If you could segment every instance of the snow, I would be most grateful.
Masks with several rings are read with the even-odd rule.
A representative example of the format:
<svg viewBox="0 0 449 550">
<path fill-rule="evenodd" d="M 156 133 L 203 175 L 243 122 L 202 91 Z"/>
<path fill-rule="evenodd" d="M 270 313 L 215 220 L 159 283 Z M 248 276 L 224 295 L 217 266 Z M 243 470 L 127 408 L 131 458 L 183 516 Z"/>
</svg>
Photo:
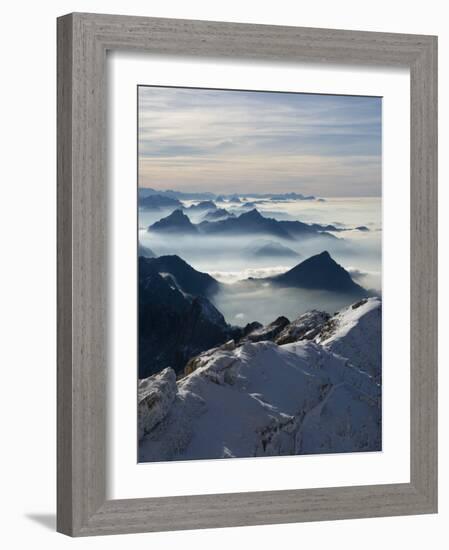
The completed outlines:
<svg viewBox="0 0 449 550">
<path fill-rule="evenodd" d="M 381 375 L 381 300 L 377 296 L 357 302 L 331 318 L 320 334 L 314 340 L 330 351 L 348 359 L 354 365 L 379 380 Z"/>
<path fill-rule="evenodd" d="M 348 308 L 329 321 L 316 341 L 303 340 L 282 345 L 269 341 L 247 342 L 240 346 L 231 341 L 217 348 L 204 352 L 190 362 L 189 374 L 176 382 L 173 371 L 168 369 L 143 381 L 139 404 L 145 413 L 139 420 L 139 427 L 144 435 L 139 448 L 140 461 L 154 461 L 262 456 L 330 452 L 372 451 L 381 449 L 380 428 L 380 385 L 367 371 L 367 356 L 371 353 L 364 353 L 366 337 L 369 345 L 376 332 L 375 316 L 380 310 L 380 299 L 370 299 L 354 309 Z M 154 403 L 155 392 L 162 396 Z M 343 356 L 345 349 L 351 357 Z"/>
</svg>

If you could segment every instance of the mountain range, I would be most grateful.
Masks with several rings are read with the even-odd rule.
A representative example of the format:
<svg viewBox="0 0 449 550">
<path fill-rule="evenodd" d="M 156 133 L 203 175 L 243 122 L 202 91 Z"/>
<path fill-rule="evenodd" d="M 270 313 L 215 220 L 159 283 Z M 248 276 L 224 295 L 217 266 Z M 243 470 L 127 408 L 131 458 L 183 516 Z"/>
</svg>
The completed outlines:
<svg viewBox="0 0 449 550">
<path fill-rule="evenodd" d="M 226 286 L 221 284 L 208 274 L 199 272 L 178 256 L 171 255 L 152 258 L 139 256 L 139 377 L 143 378 L 155 373 L 169 365 L 178 373 L 183 370 L 190 359 L 202 351 L 221 344 L 231 339 L 237 342 L 244 338 L 249 341 L 272 339 L 289 326 L 291 321 L 281 316 L 265 328 L 255 321 L 242 328 L 229 325 L 221 313 L 212 302 L 215 294 Z M 326 251 L 306 260 L 284 274 L 267 279 L 255 279 L 257 283 L 268 281 L 275 285 L 324 290 L 344 293 L 356 298 L 368 296 L 368 292 L 352 281 L 347 271 L 333 260 Z"/>
<path fill-rule="evenodd" d="M 185 212 L 186 211 L 201 212 L 212 211 L 217 210 L 217 207 L 213 201 L 207 200 L 209 201 L 202 201 L 196 204 L 192 205 L 188 207 L 184 207 Z"/>
<path fill-rule="evenodd" d="M 200 201 L 205 200 L 213 200 L 217 197 L 214 193 L 208 192 L 187 192 L 172 190 L 158 190 L 150 188 L 139 187 L 138 192 L 139 198 L 147 197 L 153 195 L 158 195 L 175 199 L 182 200 L 196 200 Z"/>
<path fill-rule="evenodd" d="M 304 195 L 300 193 L 293 192 L 281 193 L 244 193 L 240 195 L 238 194 L 217 194 L 210 192 L 189 192 L 173 190 L 157 190 L 152 188 L 138 187 L 139 197 L 146 197 L 152 195 L 160 195 L 182 200 L 214 200 L 236 202 L 240 202 L 242 198 L 249 196 L 259 199 L 286 200 L 325 200 L 323 199 L 318 199 L 312 195 Z"/>
<path fill-rule="evenodd" d="M 192 234 L 196 233 L 204 235 L 268 235 L 287 240 L 294 240 L 299 237 L 304 238 L 318 236 L 328 239 L 337 239 L 332 235 L 322 230 L 322 226 L 311 225 L 298 221 L 279 221 L 275 219 L 262 216 L 256 208 L 237 216 L 215 221 L 203 221 L 198 224 L 193 224 L 188 216 L 180 210 L 176 210 L 148 227 L 149 232 L 183 233 Z"/>
</svg>

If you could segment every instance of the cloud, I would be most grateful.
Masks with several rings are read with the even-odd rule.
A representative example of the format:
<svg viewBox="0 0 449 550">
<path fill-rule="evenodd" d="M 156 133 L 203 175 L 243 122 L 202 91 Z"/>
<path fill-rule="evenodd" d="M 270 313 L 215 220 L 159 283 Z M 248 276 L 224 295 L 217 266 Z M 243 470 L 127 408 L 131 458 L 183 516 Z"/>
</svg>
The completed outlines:
<svg viewBox="0 0 449 550">
<path fill-rule="evenodd" d="M 139 166 L 140 184 L 146 186 L 199 190 L 207 188 L 218 192 L 251 191 L 294 190 L 323 195 L 379 195 L 381 178 L 381 99 L 377 98 L 280 93 L 149 87 L 139 87 Z"/>
<path fill-rule="evenodd" d="M 358 280 L 365 278 L 369 275 L 368 272 L 360 270 L 361 269 L 352 268 L 348 268 L 348 270 L 347 270 L 353 279 L 360 279 Z"/>
<path fill-rule="evenodd" d="M 292 266 L 272 266 L 274 267 L 253 268 L 249 268 L 238 271 L 211 271 L 209 274 L 220 282 L 231 284 L 239 281 L 243 281 L 249 278 L 253 278 L 257 279 L 271 277 L 285 272 L 289 270 Z"/>
</svg>

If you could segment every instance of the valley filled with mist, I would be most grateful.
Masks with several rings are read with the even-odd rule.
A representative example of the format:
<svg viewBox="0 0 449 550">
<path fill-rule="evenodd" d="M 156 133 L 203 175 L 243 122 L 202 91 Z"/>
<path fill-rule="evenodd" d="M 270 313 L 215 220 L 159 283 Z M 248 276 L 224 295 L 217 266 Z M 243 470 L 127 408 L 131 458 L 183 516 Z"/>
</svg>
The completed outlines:
<svg viewBox="0 0 449 550">
<path fill-rule="evenodd" d="M 352 298 L 341 292 L 330 292 L 326 289 L 276 288 L 266 279 L 285 272 L 313 255 L 328 251 L 332 258 L 346 269 L 356 283 L 377 295 L 381 294 L 381 239 L 380 198 L 333 198 L 304 200 L 292 198 L 281 200 L 244 196 L 238 202 L 220 197 L 214 199 L 207 210 L 207 201 L 183 200 L 181 207 L 192 223 L 198 225 L 210 218 L 209 213 L 223 210 L 221 220 L 234 217 L 256 210 L 261 216 L 279 221 L 300 221 L 309 225 L 318 224 L 323 227 L 311 235 L 299 235 L 293 238 L 278 235 L 275 231 L 253 228 L 233 231 L 208 233 L 158 231 L 148 230 L 153 224 L 170 215 L 176 205 L 157 209 L 141 208 L 139 212 L 139 242 L 158 256 L 177 255 L 198 271 L 207 273 L 222 284 L 211 299 L 230 324 L 243 324 L 255 320 L 266 324 L 281 314 L 291 318 L 312 308 L 333 312 L 348 304 Z M 205 210 L 194 208 L 205 202 Z"/>
</svg>

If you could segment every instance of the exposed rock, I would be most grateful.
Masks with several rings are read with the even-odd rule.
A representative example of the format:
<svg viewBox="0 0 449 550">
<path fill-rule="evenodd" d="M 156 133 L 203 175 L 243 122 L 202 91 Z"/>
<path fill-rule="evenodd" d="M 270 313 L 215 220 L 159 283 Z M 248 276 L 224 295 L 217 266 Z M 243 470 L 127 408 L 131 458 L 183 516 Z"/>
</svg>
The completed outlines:
<svg viewBox="0 0 449 550">
<path fill-rule="evenodd" d="M 249 341 L 251 342 L 270 341 L 274 340 L 275 338 L 290 322 L 286 317 L 280 316 L 274 321 L 268 325 L 262 327 L 257 329 L 250 332 L 243 338 L 242 342 Z"/>
<path fill-rule="evenodd" d="M 252 332 L 256 330 L 264 328 L 262 324 L 256 321 L 254 321 L 249 323 L 243 328 L 242 336 L 246 336 Z"/>
<path fill-rule="evenodd" d="M 295 320 L 289 324 L 276 336 L 275 341 L 278 345 L 286 344 L 304 339 L 307 340 L 311 340 L 319 334 L 324 325 L 329 320 L 330 315 L 324 312 L 313 310 L 303 314 Z"/>
<path fill-rule="evenodd" d="M 166 417 L 177 393 L 176 376 L 174 370 L 168 367 L 159 373 L 145 379 L 139 381 L 138 392 L 138 428 L 139 440 L 141 439 Z"/>
<path fill-rule="evenodd" d="M 205 351 L 194 357 L 189 360 L 184 370 L 184 375 L 189 375 L 200 367 L 205 365 L 210 358 L 213 354 L 219 351 L 230 351 L 234 350 L 236 346 L 234 340 L 229 340 L 229 341 L 215 348 Z"/>
<path fill-rule="evenodd" d="M 353 310 L 358 308 L 362 306 L 367 303 L 367 299 L 363 299 L 351 305 L 351 307 Z"/>
</svg>

